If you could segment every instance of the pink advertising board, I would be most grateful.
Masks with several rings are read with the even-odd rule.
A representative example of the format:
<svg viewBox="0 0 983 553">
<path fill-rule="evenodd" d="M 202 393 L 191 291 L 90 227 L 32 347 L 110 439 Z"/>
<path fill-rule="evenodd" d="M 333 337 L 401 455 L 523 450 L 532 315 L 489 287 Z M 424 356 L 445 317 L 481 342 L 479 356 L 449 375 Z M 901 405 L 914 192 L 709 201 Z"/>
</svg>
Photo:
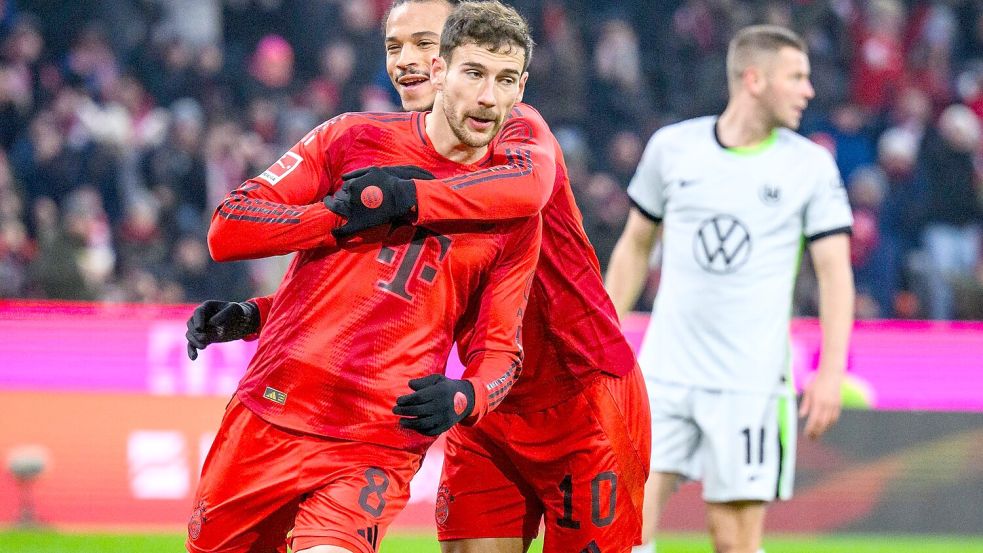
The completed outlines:
<svg viewBox="0 0 983 553">
<path fill-rule="evenodd" d="M 234 389 L 255 348 L 255 343 L 235 342 L 210 346 L 194 363 L 186 357 L 185 321 L 193 306 L 110 305 L 0 301 L 0 391 L 120 392 L 157 395 L 226 396 Z M 983 411 L 983 322 L 861 321 L 856 325 L 851 344 L 849 367 L 850 385 L 876 409 Z M 820 341 L 819 325 L 815 320 L 801 319 L 792 323 L 793 365 L 797 386 L 807 381 L 816 364 Z M 637 348 L 649 318 L 643 314 L 635 314 L 625 321 L 625 333 Z M 452 354 L 449 371 L 459 373 L 462 367 Z"/>
</svg>

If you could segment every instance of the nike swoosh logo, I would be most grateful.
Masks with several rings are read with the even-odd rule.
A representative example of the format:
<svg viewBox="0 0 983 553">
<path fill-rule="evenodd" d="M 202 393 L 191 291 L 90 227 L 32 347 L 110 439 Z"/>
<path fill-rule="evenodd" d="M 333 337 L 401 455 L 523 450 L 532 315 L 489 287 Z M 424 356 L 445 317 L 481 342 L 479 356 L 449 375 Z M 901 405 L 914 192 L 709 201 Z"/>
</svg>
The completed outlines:
<svg viewBox="0 0 983 553">
<path fill-rule="evenodd" d="M 696 180 L 681 180 L 680 183 L 680 188 L 683 188 L 689 186 L 699 181 Z"/>
</svg>

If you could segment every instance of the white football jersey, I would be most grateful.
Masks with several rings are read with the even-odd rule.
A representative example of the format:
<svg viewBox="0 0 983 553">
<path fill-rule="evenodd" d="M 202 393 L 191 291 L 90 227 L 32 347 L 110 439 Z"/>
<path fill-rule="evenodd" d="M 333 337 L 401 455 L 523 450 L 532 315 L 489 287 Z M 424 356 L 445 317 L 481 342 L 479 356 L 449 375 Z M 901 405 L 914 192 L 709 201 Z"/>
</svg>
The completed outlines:
<svg viewBox="0 0 983 553">
<path fill-rule="evenodd" d="M 701 117 L 662 128 L 650 139 L 627 193 L 640 211 L 664 225 L 661 281 L 649 326 L 638 357 L 647 378 L 706 388 L 770 393 L 787 389 L 791 305 L 794 282 L 805 242 L 833 233 L 849 231 L 853 221 L 844 185 L 831 154 L 790 129 L 778 129 L 765 143 L 752 149 L 725 149 L 715 135 L 716 117 Z"/>
</svg>

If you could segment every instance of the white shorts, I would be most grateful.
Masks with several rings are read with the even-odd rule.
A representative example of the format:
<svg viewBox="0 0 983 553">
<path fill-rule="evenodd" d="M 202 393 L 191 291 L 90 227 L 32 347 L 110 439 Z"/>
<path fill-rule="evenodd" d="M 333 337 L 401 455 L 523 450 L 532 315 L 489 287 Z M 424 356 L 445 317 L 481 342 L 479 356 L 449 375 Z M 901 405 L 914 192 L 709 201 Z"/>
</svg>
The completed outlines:
<svg viewBox="0 0 983 553">
<path fill-rule="evenodd" d="M 703 499 L 708 502 L 789 499 L 792 494 L 797 423 L 794 397 L 778 394 L 761 394 L 703 389 L 646 379 L 652 413 L 652 443 L 651 472 L 677 473 L 690 480 L 700 480 L 703 484 Z"/>
</svg>

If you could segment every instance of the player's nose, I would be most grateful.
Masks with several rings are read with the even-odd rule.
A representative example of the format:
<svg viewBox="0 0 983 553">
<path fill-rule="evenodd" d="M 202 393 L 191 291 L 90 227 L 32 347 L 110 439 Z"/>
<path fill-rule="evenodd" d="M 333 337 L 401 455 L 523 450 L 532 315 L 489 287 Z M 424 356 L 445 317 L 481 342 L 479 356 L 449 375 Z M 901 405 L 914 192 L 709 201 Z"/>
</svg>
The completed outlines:
<svg viewBox="0 0 983 553">
<path fill-rule="evenodd" d="M 477 100 L 480 105 L 484 107 L 493 107 L 497 104 L 497 100 L 494 91 L 495 82 L 494 79 L 486 79 L 480 88 Z"/>
<path fill-rule="evenodd" d="M 405 70 L 411 68 L 420 68 L 420 57 L 414 54 L 411 48 L 402 47 L 396 61 L 396 67 L 402 70 Z"/>
<path fill-rule="evenodd" d="M 804 95 L 807 100 L 812 100 L 815 96 L 815 89 L 810 81 L 806 81 L 805 86 Z"/>
</svg>

